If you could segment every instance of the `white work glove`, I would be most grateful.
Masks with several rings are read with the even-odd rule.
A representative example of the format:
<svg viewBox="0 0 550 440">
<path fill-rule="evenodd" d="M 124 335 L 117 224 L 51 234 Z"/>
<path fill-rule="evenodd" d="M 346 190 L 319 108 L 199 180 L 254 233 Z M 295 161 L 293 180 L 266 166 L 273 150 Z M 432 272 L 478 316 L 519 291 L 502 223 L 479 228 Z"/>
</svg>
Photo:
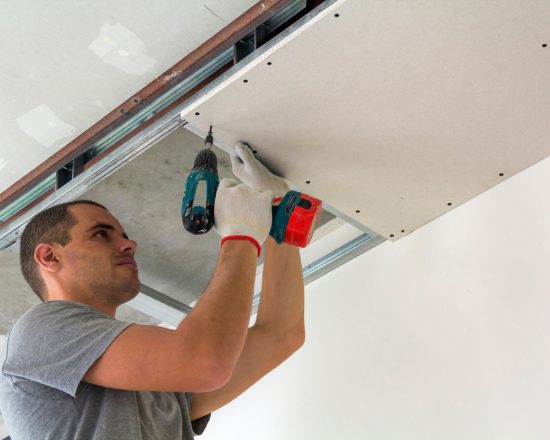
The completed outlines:
<svg viewBox="0 0 550 440">
<path fill-rule="evenodd" d="M 271 190 L 261 191 L 243 184 L 239 184 L 236 180 L 227 178 L 220 181 L 217 191 L 214 209 L 215 227 L 216 232 L 222 237 L 222 245 L 228 239 L 250 239 L 258 249 L 258 257 L 261 250 L 261 246 L 266 240 L 271 228 L 272 220 L 272 206 L 273 194 Z"/>
<path fill-rule="evenodd" d="M 289 190 L 289 183 L 284 179 L 271 173 L 267 168 L 256 159 L 251 149 L 246 145 L 242 143 L 236 143 L 235 150 L 236 155 L 231 155 L 232 169 L 235 176 L 248 185 L 262 191 L 269 190 L 273 191 L 273 197 L 278 198 L 283 197 Z"/>
</svg>

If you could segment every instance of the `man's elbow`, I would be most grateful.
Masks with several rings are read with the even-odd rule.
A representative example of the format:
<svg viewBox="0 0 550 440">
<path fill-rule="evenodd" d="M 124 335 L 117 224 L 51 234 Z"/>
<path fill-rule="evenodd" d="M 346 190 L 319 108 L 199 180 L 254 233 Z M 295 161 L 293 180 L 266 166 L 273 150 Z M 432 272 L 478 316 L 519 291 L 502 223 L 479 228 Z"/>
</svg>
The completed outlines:
<svg viewBox="0 0 550 440">
<path fill-rule="evenodd" d="M 197 382 L 198 387 L 192 391 L 196 392 L 208 392 L 216 390 L 227 384 L 231 378 L 235 367 L 234 363 L 221 356 L 211 355 L 209 356 L 204 356 L 201 361 L 196 361 L 196 377 L 200 378 Z"/>
<path fill-rule="evenodd" d="M 301 322 L 291 330 L 288 334 L 286 338 L 287 342 L 286 346 L 289 351 L 289 355 L 294 353 L 300 349 L 304 345 L 305 341 L 305 327 L 303 322 Z"/>
</svg>

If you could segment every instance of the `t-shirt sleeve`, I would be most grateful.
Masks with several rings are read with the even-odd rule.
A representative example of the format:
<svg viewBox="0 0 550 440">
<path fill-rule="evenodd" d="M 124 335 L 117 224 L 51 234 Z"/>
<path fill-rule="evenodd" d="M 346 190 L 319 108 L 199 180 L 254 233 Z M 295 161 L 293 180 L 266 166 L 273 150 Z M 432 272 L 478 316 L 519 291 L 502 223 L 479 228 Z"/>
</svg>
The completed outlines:
<svg viewBox="0 0 550 440">
<path fill-rule="evenodd" d="M 205 430 L 210 420 L 211 414 L 208 414 L 197 419 L 191 421 L 191 426 L 192 430 L 195 435 L 201 435 Z M 186 405 L 188 414 L 191 410 L 191 406 L 193 395 L 193 393 L 175 393 L 180 405 Z"/>
<path fill-rule="evenodd" d="M 40 383 L 63 391 L 74 397 L 83 377 L 96 360 L 100 357 L 119 334 L 131 324 L 117 320 L 83 304 L 65 301 L 53 301 L 40 304 L 31 309 L 20 318 L 11 330 L 6 341 L 6 356 L 2 371 L 7 374 Z"/>
</svg>

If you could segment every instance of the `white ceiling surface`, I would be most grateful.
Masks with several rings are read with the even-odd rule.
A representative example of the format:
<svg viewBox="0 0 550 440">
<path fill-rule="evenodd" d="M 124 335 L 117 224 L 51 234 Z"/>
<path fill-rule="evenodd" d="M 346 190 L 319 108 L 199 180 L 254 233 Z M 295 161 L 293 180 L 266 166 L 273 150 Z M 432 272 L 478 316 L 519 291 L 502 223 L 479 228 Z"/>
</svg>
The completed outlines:
<svg viewBox="0 0 550 440">
<path fill-rule="evenodd" d="M 4 190 L 22 177 L 138 91 L 256 3 L 256 0 L 158 0 L 153 3 L 144 0 L 94 1 L 73 1 L 56 0 L 45 2 L 22 0 L 0 2 L 0 52 L 2 56 L 0 67 L 0 116 L 2 123 L 0 134 L 0 191 Z"/>
<path fill-rule="evenodd" d="M 310 22 L 272 47 L 255 54 L 248 65 L 211 88 L 193 106 L 183 110 L 182 115 L 200 132 L 213 123 L 218 141 L 229 146 L 239 139 L 248 140 L 284 176 L 384 237 L 397 239 L 550 155 L 550 81 L 550 48 L 542 46 L 550 41 L 550 1 L 418 1 L 414 2 L 349 0 L 335 2 Z"/>
</svg>

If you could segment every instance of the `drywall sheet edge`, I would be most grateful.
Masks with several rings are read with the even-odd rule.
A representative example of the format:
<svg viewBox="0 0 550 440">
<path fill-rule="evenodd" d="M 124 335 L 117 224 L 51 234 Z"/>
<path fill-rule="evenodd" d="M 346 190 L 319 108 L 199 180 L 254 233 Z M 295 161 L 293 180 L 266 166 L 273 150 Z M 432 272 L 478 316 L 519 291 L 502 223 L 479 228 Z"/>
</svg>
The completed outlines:
<svg viewBox="0 0 550 440">
<path fill-rule="evenodd" d="M 198 132 L 205 132 L 213 124 L 216 142 L 229 150 L 238 139 L 248 141 L 258 153 L 258 157 L 301 189 L 324 200 L 349 218 L 390 239 L 396 240 L 524 169 L 550 155 L 550 83 L 547 79 L 550 68 L 550 2 L 491 1 L 487 2 L 425 1 L 414 2 L 349 0 L 332 2 L 271 44 L 259 50 L 209 88 L 181 114 Z"/>
</svg>

